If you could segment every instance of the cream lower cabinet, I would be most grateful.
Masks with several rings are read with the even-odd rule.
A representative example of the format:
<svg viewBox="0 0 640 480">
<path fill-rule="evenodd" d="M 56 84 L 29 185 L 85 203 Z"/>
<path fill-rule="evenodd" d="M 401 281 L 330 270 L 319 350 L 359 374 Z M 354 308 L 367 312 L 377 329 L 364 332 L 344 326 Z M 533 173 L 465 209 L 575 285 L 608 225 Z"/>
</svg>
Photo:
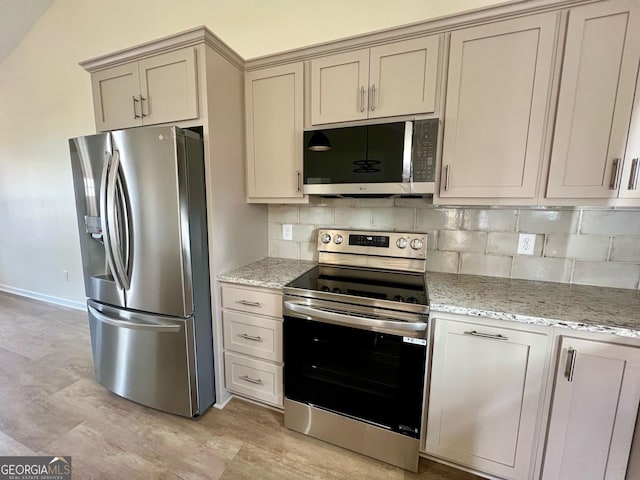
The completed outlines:
<svg viewBox="0 0 640 480">
<path fill-rule="evenodd" d="M 245 78 L 246 139 L 247 159 L 247 197 L 249 202 L 264 203 L 306 203 L 308 200 L 302 192 L 304 95 L 303 90 L 303 63 L 293 64 L 258 70 L 246 73 Z"/>
<path fill-rule="evenodd" d="M 531 198 L 530 203 L 536 203 L 544 146 L 545 121 L 550 92 L 552 67 L 558 12 L 546 13 L 501 21 L 451 32 L 445 113 L 441 177 L 439 193 L 440 198 Z"/>
<path fill-rule="evenodd" d="M 332 55 L 311 60 L 311 96 L 311 121 L 312 125 L 422 113 L 432 113 L 436 111 L 441 35 L 434 35 L 381 45 L 373 48 Z"/>
<path fill-rule="evenodd" d="M 581 339 L 563 337 L 555 382 L 542 475 L 542 480 L 624 480 L 640 401 L 640 348 Z"/>
<path fill-rule="evenodd" d="M 280 290 L 222 284 L 222 303 L 225 383 L 227 390 L 255 400 L 279 407 L 283 405 L 282 297 Z"/>
<path fill-rule="evenodd" d="M 432 320 L 435 324 L 427 417 L 426 453 L 505 479 L 529 479 L 533 468 L 543 402 L 544 386 L 547 378 L 550 338 L 545 328 L 502 321 L 494 321 L 450 314 L 432 314 Z"/>
<path fill-rule="evenodd" d="M 640 57 L 640 4 L 635 0 L 613 0 L 571 8 L 568 13 L 568 21 L 549 177 L 546 198 L 615 198 L 626 194 L 632 172 L 632 158 L 624 158 L 628 132 L 633 135 L 629 125 Z M 639 155 L 636 148 L 635 157 Z"/>
<path fill-rule="evenodd" d="M 196 51 L 193 47 L 182 49 L 156 55 L 137 61 L 93 72 L 91 76 L 96 123 L 96 127 L 100 131 L 188 120 L 198 118 L 198 97 L 196 63 Z"/>
</svg>

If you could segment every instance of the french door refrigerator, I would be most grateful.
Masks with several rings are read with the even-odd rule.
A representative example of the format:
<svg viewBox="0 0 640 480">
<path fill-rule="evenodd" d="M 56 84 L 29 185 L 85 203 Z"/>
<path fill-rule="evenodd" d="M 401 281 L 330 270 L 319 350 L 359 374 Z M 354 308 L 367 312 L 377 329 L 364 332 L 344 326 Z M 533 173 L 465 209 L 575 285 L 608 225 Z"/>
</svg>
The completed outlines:
<svg viewBox="0 0 640 480">
<path fill-rule="evenodd" d="M 142 127 L 76 138 L 69 141 L 95 373 L 97 381 L 110 391 L 144 405 L 180 415 L 197 416 L 215 402 L 212 330 L 203 151 L 200 134 L 174 127 Z"/>
</svg>

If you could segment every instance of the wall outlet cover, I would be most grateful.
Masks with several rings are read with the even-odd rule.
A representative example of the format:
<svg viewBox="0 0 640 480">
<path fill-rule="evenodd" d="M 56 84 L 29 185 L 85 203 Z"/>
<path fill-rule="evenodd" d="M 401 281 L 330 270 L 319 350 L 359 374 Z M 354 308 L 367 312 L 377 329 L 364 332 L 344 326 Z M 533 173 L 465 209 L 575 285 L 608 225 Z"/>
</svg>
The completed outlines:
<svg viewBox="0 0 640 480">
<path fill-rule="evenodd" d="M 524 255 L 533 255 L 535 247 L 536 238 L 536 234 L 520 234 L 518 244 L 517 254 Z"/>
<path fill-rule="evenodd" d="M 292 240 L 292 224 L 283 224 L 282 227 L 282 236 L 283 240 Z"/>
</svg>

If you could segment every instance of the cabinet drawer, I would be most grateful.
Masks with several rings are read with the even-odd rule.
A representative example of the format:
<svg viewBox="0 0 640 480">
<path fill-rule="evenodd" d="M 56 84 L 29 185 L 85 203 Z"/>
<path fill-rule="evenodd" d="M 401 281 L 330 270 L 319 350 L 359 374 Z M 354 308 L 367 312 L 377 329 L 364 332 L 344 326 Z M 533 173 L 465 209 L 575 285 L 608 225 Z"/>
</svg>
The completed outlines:
<svg viewBox="0 0 640 480">
<path fill-rule="evenodd" d="M 251 313 L 255 313 L 280 318 L 282 317 L 282 296 L 276 293 L 272 293 L 245 288 L 224 285 L 222 288 L 222 307 Z"/>
<path fill-rule="evenodd" d="M 283 407 L 283 384 L 282 367 L 271 363 L 253 359 L 240 355 L 229 352 L 225 352 L 224 356 L 225 360 L 225 375 L 226 389 L 261 401 Z"/>
<path fill-rule="evenodd" d="M 224 347 L 227 349 L 277 362 L 282 362 L 282 322 L 226 310 L 223 313 Z"/>
</svg>

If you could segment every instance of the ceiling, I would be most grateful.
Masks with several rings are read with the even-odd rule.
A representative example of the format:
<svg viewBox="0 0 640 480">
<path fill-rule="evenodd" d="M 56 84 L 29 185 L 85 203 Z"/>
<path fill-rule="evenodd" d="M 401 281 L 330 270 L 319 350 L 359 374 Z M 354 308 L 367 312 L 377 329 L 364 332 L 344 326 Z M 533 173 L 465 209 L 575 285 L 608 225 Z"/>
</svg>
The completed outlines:
<svg viewBox="0 0 640 480">
<path fill-rule="evenodd" d="M 28 32 L 51 5 L 54 0 L 0 0 L 0 63 L 16 48 Z"/>
</svg>

